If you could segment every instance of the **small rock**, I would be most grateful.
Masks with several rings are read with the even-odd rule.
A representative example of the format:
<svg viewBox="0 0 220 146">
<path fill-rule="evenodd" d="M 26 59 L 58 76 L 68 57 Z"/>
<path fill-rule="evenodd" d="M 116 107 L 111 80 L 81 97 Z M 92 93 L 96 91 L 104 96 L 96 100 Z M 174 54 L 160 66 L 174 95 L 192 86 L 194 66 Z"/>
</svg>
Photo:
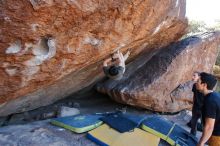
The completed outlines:
<svg viewBox="0 0 220 146">
<path fill-rule="evenodd" d="M 74 102 L 73 105 L 73 107 L 78 108 L 80 108 L 80 104 L 76 102 Z"/>
<path fill-rule="evenodd" d="M 58 117 L 63 117 L 76 115 L 81 113 L 80 112 L 77 108 L 72 108 L 64 106 L 62 106 L 58 112 L 57 118 Z"/>
<path fill-rule="evenodd" d="M 25 111 L 27 112 L 24 112 L 24 120 L 27 121 L 33 121 L 33 120 L 29 112 Z"/>
<path fill-rule="evenodd" d="M 48 113 L 43 113 L 42 118 L 44 119 L 53 118 L 56 114 L 56 112 L 50 112 Z"/>
<path fill-rule="evenodd" d="M 185 121 L 190 121 L 192 117 L 192 112 L 188 110 L 187 109 L 184 113 L 183 118 Z"/>
<path fill-rule="evenodd" d="M 73 103 L 72 102 L 68 102 L 67 105 L 71 107 L 73 106 Z"/>
<path fill-rule="evenodd" d="M 0 128 L 2 126 L 6 123 L 7 117 L 0 117 Z"/>
</svg>

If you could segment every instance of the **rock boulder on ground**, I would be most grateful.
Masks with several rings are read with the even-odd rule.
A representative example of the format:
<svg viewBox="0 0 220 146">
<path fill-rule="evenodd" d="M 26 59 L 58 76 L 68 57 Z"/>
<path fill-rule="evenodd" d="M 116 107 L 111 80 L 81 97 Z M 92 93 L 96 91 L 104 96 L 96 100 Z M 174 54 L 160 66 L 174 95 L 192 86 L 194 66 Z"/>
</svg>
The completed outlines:
<svg viewBox="0 0 220 146">
<path fill-rule="evenodd" d="M 61 106 L 58 112 L 58 115 L 56 116 L 61 117 L 73 116 L 79 114 L 80 114 L 80 113 L 79 109 L 75 108 L 68 107 L 64 106 Z"/>
<path fill-rule="evenodd" d="M 128 65 L 125 75 L 121 80 L 117 81 L 112 80 L 108 80 L 103 83 L 97 85 L 97 91 L 108 94 L 111 98 L 118 102 L 148 109 L 155 111 L 164 112 L 177 112 L 181 110 L 191 108 L 192 104 L 192 94 L 184 94 L 191 92 L 192 83 L 184 83 L 188 80 L 191 80 L 193 72 L 196 71 L 212 72 L 218 53 L 220 42 L 220 32 L 214 32 L 210 33 L 207 33 L 200 35 L 187 38 L 161 49 L 161 51 L 155 55 L 148 61 L 144 55 L 137 57 L 137 59 Z"/>
</svg>

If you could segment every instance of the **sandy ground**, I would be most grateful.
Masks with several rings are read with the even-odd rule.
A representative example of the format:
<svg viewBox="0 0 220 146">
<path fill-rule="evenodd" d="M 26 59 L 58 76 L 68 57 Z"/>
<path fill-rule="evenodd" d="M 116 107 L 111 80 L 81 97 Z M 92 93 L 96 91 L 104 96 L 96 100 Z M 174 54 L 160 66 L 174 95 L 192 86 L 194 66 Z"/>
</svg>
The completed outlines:
<svg viewBox="0 0 220 146">
<path fill-rule="evenodd" d="M 15 122 L 11 125 L 5 126 L 0 128 L 0 146 L 96 146 L 96 144 L 86 138 L 85 134 L 76 134 L 70 131 L 54 126 L 50 124 L 50 119 L 46 119 L 48 120 L 37 121 L 25 123 L 19 122 Z M 113 101 L 106 96 L 101 94 L 92 94 L 81 97 L 71 97 L 66 99 L 61 102 L 64 103 L 73 103 L 79 109 L 81 114 L 96 113 L 111 112 L 119 109 L 130 113 L 143 114 L 151 114 L 152 112 L 144 109 L 140 109 L 125 105 L 119 104 Z M 189 131 L 190 129 L 185 124 L 190 120 L 191 116 L 189 111 L 183 111 L 179 113 L 174 115 L 160 115 L 167 118 L 170 120 L 175 122 L 180 125 L 184 128 Z M 161 140 L 160 142 L 160 146 L 169 146 L 165 141 Z M 202 134 L 199 132 L 197 136 L 199 137 Z M 57 101 L 56 106 L 61 103 Z"/>
</svg>

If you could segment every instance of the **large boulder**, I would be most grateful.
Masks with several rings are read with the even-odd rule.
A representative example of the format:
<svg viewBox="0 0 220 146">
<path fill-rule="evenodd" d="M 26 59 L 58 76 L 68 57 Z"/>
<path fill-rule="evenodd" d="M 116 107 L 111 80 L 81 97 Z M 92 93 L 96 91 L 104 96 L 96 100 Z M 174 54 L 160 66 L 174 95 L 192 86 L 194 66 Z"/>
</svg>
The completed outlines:
<svg viewBox="0 0 220 146">
<path fill-rule="evenodd" d="M 150 57 L 159 48 L 177 40 L 184 34 L 187 26 L 187 21 L 185 17 L 185 0 L 168 0 L 164 1 L 158 0 L 92 0 L 94 1 L 82 0 L 78 1 L 72 0 L 9 0 L 1 0 L 0 3 L 0 92 L 0 115 L 2 116 L 17 112 L 21 112 L 50 104 L 57 100 L 65 97 L 95 82 L 103 76 L 101 68 L 102 61 L 115 51 L 119 49 L 123 52 L 132 47 L 130 61 L 142 52 L 146 52 Z"/>
<path fill-rule="evenodd" d="M 191 80 L 193 72 L 196 71 L 212 72 L 213 66 L 215 63 L 218 53 L 218 49 L 220 42 L 220 32 L 214 32 L 210 33 L 207 33 L 200 35 L 187 38 L 178 42 L 172 44 L 162 49 L 147 62 L 145 55 L 139 57 L 127 66 L 127 70 L 125 74 L 124 78 L 118 81 L 108 80 L 101 84 L 97 85 L 97 90 L 103 93 L 106 93 L 113 99 L 118 102 L 148 109 L 161 112 L 177 112 L 184 109 L 191 108 L 192 104 L 192 95 L 191 91 L 192 87 L 192 82 L 186 82 L 187 80 Z"/>
</svg>

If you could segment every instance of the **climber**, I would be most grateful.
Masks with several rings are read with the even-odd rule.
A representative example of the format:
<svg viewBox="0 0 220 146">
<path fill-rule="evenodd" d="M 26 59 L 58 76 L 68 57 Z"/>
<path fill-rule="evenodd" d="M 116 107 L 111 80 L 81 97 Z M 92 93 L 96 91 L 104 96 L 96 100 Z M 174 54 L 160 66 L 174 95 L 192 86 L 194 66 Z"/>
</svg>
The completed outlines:
<svg viewBox="0 0 220 146">
<path fill-rule="evenodd" d="M 106 59 L 103 63 L 103 70 L 106 76 L 110 78 L 110 79 L 119 80 L 122 78 L 125 71 L 125 62 L 129 56 L 130 55 L 130 51 L 128 51 L 124 56 L 119 50 L 111 56 L 111 58 Z"/>
<path fill-rule="evenodd" d="M 200 72 L 195 71 L 193 74 L 192 79 L 192 80 L 194 83 L 192 88 L 193 96 L 193 101 L 192 114 L 192 118 L 189 122 L 189 123 L 186 124 L 190 127 L 191 127 L 191 135 L 192 133 L 195 137 L 196 136 L 197 128 L 198 127 L 199 127 L 201 131 L 202 129 L 202 122 L 201 120 L 201 124 L 196 123 L 198 122 L 198 121 L 202 116 L 202 110 L 201 110 L 203 106 L 204 96 L 203 94 L 196 89 L 196 82 L 199 80 L 200 76 Z"/>
</svg>

